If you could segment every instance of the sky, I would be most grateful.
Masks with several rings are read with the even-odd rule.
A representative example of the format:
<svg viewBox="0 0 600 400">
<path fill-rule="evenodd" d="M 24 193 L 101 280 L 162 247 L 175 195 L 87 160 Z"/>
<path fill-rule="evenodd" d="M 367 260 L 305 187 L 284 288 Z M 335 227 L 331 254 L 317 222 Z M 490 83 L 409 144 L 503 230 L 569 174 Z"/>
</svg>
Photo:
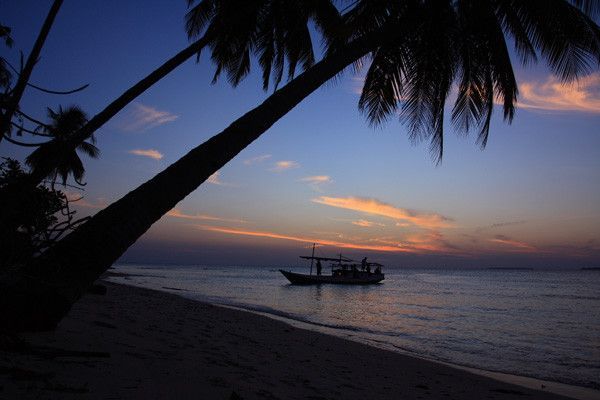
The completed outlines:
<svg viewBox="0 0 600 400">
<path fill-rule="evenodd" d="M 514 64 L 521 91 L 514 123 L 507 125 L 496 111 L 487 148 L 481 151 L 474 136 L 456 135 L 448 122 L 443 163 L 437 165 L 430 156 L 427 143 L 412 143 L 398 120 L 373 129 L 357 109 L 363 74 L 347 71 L 337 82 L 321 87 L 161 219 L 121 257 L 122 262 L 217 265 L 302 265 L 298 256 L 309 254 L 314 242 L 318 256 L 342 255 L 373 260 L 397 267 L 524 267 L 547 268 L 600 266 L 600 73 L 597 69 L 566 86 L 541 65 L 526 67 Z M 197 62 L 191 59 L 146 92 L 95 133 L 102 156 L 96 160 L 86 159 L 86 190 L 65 189 L 69 196 L 85 198 L 75 203 L 80 215 L 91 215 L 132 190 L 223 129 L 267 97 L 257 69 L 235 89 L 224 78 L 211 85 L 214 67 L 205 53 Z M 65 90 L 89 83 L 87 90 L 70 96 L 55 96 L 27 89 L 20 107 L 37 118 L 45 119 L 46 108 L 78 104 L 91 116 L 152 70 L 188 44 L 183 21 L 187 2 L 92 0 L 84 2 L 65 0 L 30 81 L 50 89 Z M 52 2 L 38 0 L 0 1 L 0 22 L 13 28 L 14 48 L 1 47 L 2 56 L 18 65 L 20 49 L 27 55 Z M 23 159 L 29 150 L 2 141 L 0 155 Z"/>
</svg>

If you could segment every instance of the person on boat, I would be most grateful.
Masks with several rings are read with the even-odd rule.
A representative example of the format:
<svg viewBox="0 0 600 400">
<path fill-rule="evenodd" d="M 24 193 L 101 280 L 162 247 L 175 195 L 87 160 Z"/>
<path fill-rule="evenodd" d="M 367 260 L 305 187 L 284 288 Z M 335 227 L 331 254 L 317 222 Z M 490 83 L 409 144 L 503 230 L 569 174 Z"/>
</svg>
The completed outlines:
<svg viewBox="0 0 600 400">
<path fill-rule="evenodd" d="M 317 275 L 321 275 L 322 269 L 322 265 L 320 260 L 317 260 L 316 266 L 317 274 Z"/>
<path fill-rule="evenodd" d="M 367 257 L 364 257 L 361 262 L 361 269 L 364 271 L 366 269 L 367 265 Z"/>
</svg>

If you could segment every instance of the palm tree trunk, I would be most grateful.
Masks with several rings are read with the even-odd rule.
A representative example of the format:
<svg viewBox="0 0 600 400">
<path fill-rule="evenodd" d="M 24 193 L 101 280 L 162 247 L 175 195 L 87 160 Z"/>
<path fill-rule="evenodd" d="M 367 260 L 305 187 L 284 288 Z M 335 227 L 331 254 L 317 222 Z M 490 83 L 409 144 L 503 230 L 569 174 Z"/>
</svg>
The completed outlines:
<svg viewBox="0 0 600 400">
<path fill-rule="evenodd" d="M 6 106 L 6 111 L 1 115 L 0 126 L 0 143 L 6 134 L 7 137 L 9 131 L 12 118 L 19 104 L 34 67 L 38 60 L 43 46 L 48 35 L 51 27 L 64 0 L 55 0 L 45 20 L 41 30 L 35 42 L 31 52 L 22 71 L 20 72 L 19 77 Z"/>
<path fill-rule="evenodd" d="M 378 33 L 359 38 L 324 59 L 266 99 L 262 104 L 245 114 L 220 133 L 194 149 L 156 176 L 97 214 L 89 221 L 55 245 L 17 275 L 3 279 L 4 283 L 0 290 L 0 312 L 2 323 L 9 324 L 13 330 L 37 330 L 52 329 L 68 311 L 72 303 L 134 243 L 154 223 L 201 184 L 262 134 L 306 97 L 353 62 L 367 54 L 382 34 Z"/>
<path fill-rule="evenodd" d="M 63 151 L 74 150 L 78 145 L 82 143 L 132 101 L 191 57 L 196 54 L 204 48 L 210 40 L 211 34 L 207 32 L 204 36 L 193 43 L 189 46 L 178 53 L 164 63 L 158 68 L 127 90 L 87 122 L 69 141 L 69 147 Z M 50 161 L 33 170 L 30 175 L 30 180 L 32 184 L 39 185 L 47 176 L 54 167 Z"/>
</svg>

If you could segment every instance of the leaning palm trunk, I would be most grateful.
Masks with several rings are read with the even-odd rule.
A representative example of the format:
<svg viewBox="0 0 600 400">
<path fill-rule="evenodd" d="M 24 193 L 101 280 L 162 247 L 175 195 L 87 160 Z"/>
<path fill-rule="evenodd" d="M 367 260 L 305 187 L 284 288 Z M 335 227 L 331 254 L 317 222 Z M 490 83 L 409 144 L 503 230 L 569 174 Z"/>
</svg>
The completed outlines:
<svg viewBox="0 0 600 400">
<path fill-rule="evenodd" d="M 268 129 L 306 97 L 349 65 L 367 54 L 383 34 L 379 32 L 364 36 L 343 47 L 315 65 L 269 97 L 263 103 L 234 122 L 223 131 L 196 148 L 153 178 L 97 214 L 93 218 L 30 264 L 11 276 L 4 277 L 0 289 L 0 313 L 4 326 L 13 330 L 39 330 L 52 329 L 68 311 L 71 306 L 92 283 L 103 273 L 142 235 L 158 220 L 184 198 Z"/>
<path fill-rule="evenodd" d="M 4 136 L 9 134 L 12 118 L 17 109 L 34 67 L 38 61 L 41 51 L 58 12 L 64 0 L 55 0 L 46 18 L 39 34 L 29 55 L 24 67 L 20 73 L 16 84 L 7 103 L 5 112 L 1 115 L 0 126 L 0 143 Z"/>
<path fill-rule="evenodd" d="M 201 51 L 210 41 L 211 35 L 208 33 L 172 57 L 155 70 L 127 90 L 116 99 L 108 105 L 100 112 L 90 119 L 87 124 L 74 134 L 69 140 L 68 144 L 61 144 L 61 151 L 73 151 L 82 143 L 132 101 L 139 96 L 156 83 L 194 55 Z M 42 164 L 33 169 L 30 175 L 30 181 L 34 186 L 39 184 L 57 167 L 53 160 L 48 160 L 48 163 Z"/>
</svg>

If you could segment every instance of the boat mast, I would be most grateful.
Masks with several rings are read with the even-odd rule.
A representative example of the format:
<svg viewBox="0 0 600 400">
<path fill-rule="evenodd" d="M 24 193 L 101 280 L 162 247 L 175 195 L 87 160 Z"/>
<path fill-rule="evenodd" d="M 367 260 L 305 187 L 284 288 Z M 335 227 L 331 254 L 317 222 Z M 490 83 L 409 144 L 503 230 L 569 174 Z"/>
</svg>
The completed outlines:
<svg viewBox="0 0 600 400">
<path fill-rule="evenodd" d="M 312 269 L 314 260 L 314 256 L 315 248 L 316 243 L 313 243 L 312 253 L 311 258 L 310 275 L 312 275 Z"/>
</svg>

